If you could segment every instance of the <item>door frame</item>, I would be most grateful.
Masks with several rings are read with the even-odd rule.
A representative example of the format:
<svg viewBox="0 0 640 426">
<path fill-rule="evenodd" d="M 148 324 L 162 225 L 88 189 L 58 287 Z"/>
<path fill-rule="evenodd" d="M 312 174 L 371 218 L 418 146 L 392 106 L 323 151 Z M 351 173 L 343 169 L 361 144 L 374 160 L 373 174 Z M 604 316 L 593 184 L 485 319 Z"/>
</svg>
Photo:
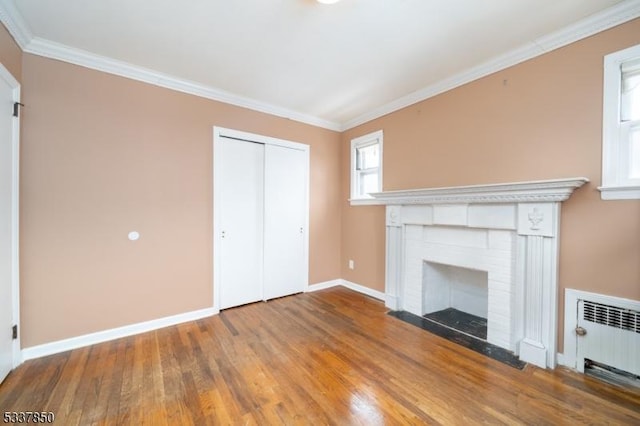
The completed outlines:
<svg viewBox="0 0 640 426">
<path fill-rule="evenodd" d="M 309 218 L 310 146 L 306 144 L 237 130 L 214 126 L 213 131 L 213 233 L 213 284 L 213 306 L 215 313 L 220 311 L 220 288 L 217 284 L 221 282 L 220 270 L 222 242 L 221 236 L 218 231 L 221 227 L 220 218 L 220 206 L 222 190 L 221 167 L 221 159 L 219 154 L 221 150 L 220 145 L 221 138 L 225 137 L 247 142 L 260 143 L 266 145 L 272 145 L 301 150 L 306 153 L 307 173 L 306 179 L 304 228 L 303 237 L 303 257 L 304 261 L 303 269 L 306 280 L 305 287 L 309 286 Z"/>
<path fill-rule="evenodd" d="M 13 324 L 18 326 L 18 331 L 17 338 L 13 340 L 12 348 L 13 352 L 12 363 L 14 368 L 21 364 L 22 360 L 20 338 L 21 334 L 20 317 L 20 294 L 19 271 L 19 163 L 20 141 L 20 112 L 17 117 L 12 117 L 12 189 L 11 212 L 12 220 L 11 229 L 12 263 L 11 267 L 12 315 Z M 9 71 L 0 62 L 0 76 L 12 89 L 14 103 L 20 103 L 21 97 L 21 85 Z"/>
</svg>

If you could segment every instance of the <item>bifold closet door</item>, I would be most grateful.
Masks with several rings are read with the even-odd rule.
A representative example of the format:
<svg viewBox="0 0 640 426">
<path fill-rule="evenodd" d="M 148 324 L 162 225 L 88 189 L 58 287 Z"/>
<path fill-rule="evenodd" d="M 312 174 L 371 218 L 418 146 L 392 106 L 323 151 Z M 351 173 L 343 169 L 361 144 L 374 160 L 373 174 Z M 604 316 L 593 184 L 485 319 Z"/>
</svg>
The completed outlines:
<svg viewBox="0 0 640 426">
<path fill-rule="evenodd" d="M 220 143 L 222 189 L 219 209 L 221 216 L 220 290 L 220 308 L 222 309 L 258 301 L 263 299 L 263 290 L 264 202 L 264 145 L 255 143 L 233 140 L 222 137 Z"/>
<path fill-rule="evenodd" d="M 270 299 L 304 291 L 306 283 L 305 268 L 304 231 L 307 205 L 306 198 L 307 189 L 308 157 L 304 151 L 275 145 L 265 145 L 265 185 L 264 198 L 265 202 L 264 267 L 264 298 Z"/>
</svg>

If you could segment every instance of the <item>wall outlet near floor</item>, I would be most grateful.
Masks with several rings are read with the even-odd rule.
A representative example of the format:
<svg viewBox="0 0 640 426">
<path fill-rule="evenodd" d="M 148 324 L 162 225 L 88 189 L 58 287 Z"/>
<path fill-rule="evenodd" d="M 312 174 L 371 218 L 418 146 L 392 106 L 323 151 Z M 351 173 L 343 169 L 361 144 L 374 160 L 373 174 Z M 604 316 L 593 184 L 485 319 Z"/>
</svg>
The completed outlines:
<svg viewBox="0 0 640 426">
<path fill-rule="evenodd" d="M 348 265 L 349 265 L 349 269 L 353 270 L 355 267 L 354 261 L 353 260 L 349 260 Z"/>
</svg>

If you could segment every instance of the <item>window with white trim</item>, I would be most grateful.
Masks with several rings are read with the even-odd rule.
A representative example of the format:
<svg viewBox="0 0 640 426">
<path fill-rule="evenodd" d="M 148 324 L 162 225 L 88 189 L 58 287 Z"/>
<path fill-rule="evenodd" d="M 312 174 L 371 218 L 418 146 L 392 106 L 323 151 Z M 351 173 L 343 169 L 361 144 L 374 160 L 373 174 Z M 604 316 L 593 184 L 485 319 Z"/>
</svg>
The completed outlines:
<svg viewBox="0 0 640 426">
<path fill-rule="evenodd" d="M 633 47 L 605 56 L 604 61 L 603 153 L 602 186 L 599 187 L 602 199 L 606 200 L 627 199 L 640 199 L 640 44 Z"/>
<path fill-rule="evenodd" d="M 373 204 L 376 200 L 369 194 L 382 191 L 382 168 L 383 146 L 383 133 L 381 130 L 376 132 L 359 137 L 351 141 L 351 193 L 350 200 L 352 205 L 357 204 Z"/>
</svg>

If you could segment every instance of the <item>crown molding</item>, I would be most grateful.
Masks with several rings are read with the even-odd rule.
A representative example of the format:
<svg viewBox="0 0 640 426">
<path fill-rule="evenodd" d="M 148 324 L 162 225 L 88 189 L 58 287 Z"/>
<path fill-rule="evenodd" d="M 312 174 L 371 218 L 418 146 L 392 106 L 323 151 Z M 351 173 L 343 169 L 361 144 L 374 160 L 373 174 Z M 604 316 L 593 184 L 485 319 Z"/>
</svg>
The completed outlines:
<svg viewBox="0 0 640 426">
<path fill-rule="evenodd" d="M 29 27 L 24 20 L 22 16 L 11 1 L 0 2 L 0 20 L 4 25 L 22 50 L 26 47 L 33 38 L 33 34 Z"/>
<path fill-rule="evenodd" d="M 43 39 L 35 37 L 12 1 L 0 2 L 0 19 L 22 50 L 29 53 L 74 64 L 166 88 L 276 116 L 335 131 L 345 131 L 388 114 L 430 98 L 447 91 L 520 63 L 636 18 L 640 16 L 640 0 L 627 0 L 553 33 L 546 35 L 493 59 L 381 106 L 344 123 L 339 123 L 276 106 L 159 72 Z"/>
<path fill-rule="evenodd" d="M 535 202 L 559 202 L 567 200 L 574 190 L 589 182 L 588 178 L 578 177 L 576 178 L 560 179 L 493 184 L 449 187 L 393 191 L 388 191 L 370 194 L 384 205 L 426 204 L 457 204 L 486 203 L 512 203 Z"/>
<path fill-rule="evenodd" d="M 589 16 L 573 24 L 539 38 L 534 41 L 538 45 L 545 51 L 545 53 L 565 46 L 634 19 L 640 17 L 640 0 L 627 0 Z"/>
<path fill-rule="evenodd" d="M 225 103 L 316 126 L 337 131 L 341 131 L 341 126 L 337 123 L 276 106 L 187 80 L 179 78 L 163 73 L 78 49 L 37 37 L 34 37 L 24 50 L 24 52 L 62 61 L 154 85 L 189 94 Z"/>
<path fill-rule="evenodd" d="M 640 17 L 640 0 L 627 0 L 590 16 L 564 28 L 534 40 L 520 47 L 493 58 L 488 61 L 393 101 L 346 122 L 343 126 L 343 132 L 388 114 L 430 98 L 468 83 L 549 52 L 636 18 Z"/>
<path fill-rule="evenodd" d="M 252 110 L 335 131 L 342 131 L 342 126 L 338 123 L 241 96 L 215 88 L 121 61 L 64 45 L 34 36 L 21 14 L 11 1 L 0 3 L 0 19 L 19 46 L 24 52 L 65 62 L 139 81 L 154 85 Z"/>
</svg>

